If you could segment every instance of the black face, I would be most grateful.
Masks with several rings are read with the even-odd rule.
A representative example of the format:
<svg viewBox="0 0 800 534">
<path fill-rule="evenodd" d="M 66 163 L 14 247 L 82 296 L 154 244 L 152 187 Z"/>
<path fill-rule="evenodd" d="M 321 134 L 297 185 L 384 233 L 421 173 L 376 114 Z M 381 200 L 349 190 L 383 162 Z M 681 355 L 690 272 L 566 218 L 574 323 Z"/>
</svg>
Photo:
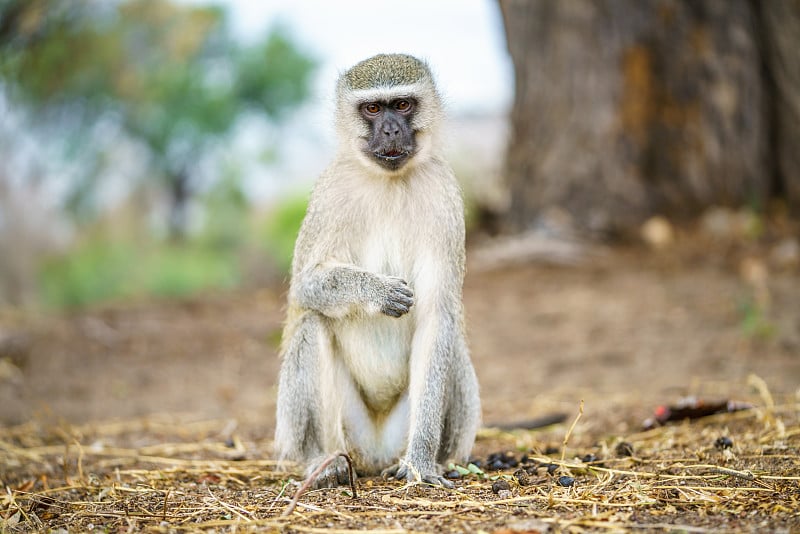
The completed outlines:
<svg viewBox="0 0 800 534">
<path fill-rule="evenodd" d="M 416 148 L 415 133 L 411 126 L 411 120 L 415 111 L 416 103 L 412 98 L 399 98 L 388 102 L 381 101 L 367 102 L 361 105 L 359 109 L 362 116 L 371 127 L 371 134 L 369 138 L 366 153 L 384 168 L 391 170 L 400 169 L 413 155 Z"/>
</svg>

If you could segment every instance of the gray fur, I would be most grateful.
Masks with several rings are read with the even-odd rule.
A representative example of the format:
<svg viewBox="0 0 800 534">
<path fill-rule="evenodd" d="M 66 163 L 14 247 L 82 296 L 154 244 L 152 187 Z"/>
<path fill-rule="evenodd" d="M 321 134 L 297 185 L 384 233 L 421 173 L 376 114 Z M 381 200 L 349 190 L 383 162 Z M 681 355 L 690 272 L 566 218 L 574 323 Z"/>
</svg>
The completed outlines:
<svg viewBox="0 0 800 534">
<path fill-rule="evenodd" d="M 424 78 L 431 79 L 432 77 L 429 69 L 426 64 L 411 56 L 400 54 L 378 54 L 359 63 L 344 73 L 340 82 L 342 87 L 352 90 L 415 84 Z"/>
<path fill-rule="evenodd" d="M 461 193 L 450 167 L 442 160 L 436 134 L 441 118 L 441 104 L 427 65 L 409 56 L 383 55 L 364 61 L 343 75 L 338 85 L 337 117 L 340 145 L 337 156 L 316 183 L 295 248 L 278 392 L 275 446 L 280 457 L 304 463 L 309 474 L 328 454 L 343 448 L 354 458 L 358 474 L 388 473 L 402 479 L 452 486 L 441 474 L 441 462 L 466 460 L 473 444 L 480 413 L 478 386 L 465 339 L 461 293 L 464 273 L 464 223 Z M 357 105 L 375 95 L 413 97 L 420 103 L 413 119 L 419 148 L 409 162 L 396 170 L 388 170 L 362 155 L 369 134 L 362 129 Z M 316 486 L 333 486 L 346 481 L 346 466 L 337 460 L 317 479 Z"/>
</svg>

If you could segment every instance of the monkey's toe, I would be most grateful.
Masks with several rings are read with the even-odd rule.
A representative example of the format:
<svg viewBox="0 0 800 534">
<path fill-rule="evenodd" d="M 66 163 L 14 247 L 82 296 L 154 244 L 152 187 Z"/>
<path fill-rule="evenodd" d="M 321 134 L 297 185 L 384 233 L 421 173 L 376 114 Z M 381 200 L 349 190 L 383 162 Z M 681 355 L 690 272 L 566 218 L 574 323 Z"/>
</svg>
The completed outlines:
<svg viewBox="0 0 800 534">
<path fill-rule="evenodd" d="M 435 472 L 421 472 L 413 468 L 406 462 L 400 462 L 384 470 L 381 475 L 385 478 L 394 478 L 398 480 L 405 480 L 410 483 L 421 483 L 436 486 L 441 486 L 450 489 L 454 489 L 454 483 Z"/>
<path fill-rule="evenodd" d="M 422 477 L 423 482 L 431 485 L 438 486 L 442 486 L 449 489 L 454 489 L 454 483 L 442 476 L 437 474 L 430 474 Z"/>
<path fill-rule="evenodd" d="M 312 485 L 315 489 L 326 488 L 334 488 L 341 485 L 347 485 L 350 483 L 348 466 L 345 459 L 340 457 L 335 460 L 318 475 L 312 483 Z M 310 466 L 307 473 L 313 473 L 319 463 Z"/>
</svg>

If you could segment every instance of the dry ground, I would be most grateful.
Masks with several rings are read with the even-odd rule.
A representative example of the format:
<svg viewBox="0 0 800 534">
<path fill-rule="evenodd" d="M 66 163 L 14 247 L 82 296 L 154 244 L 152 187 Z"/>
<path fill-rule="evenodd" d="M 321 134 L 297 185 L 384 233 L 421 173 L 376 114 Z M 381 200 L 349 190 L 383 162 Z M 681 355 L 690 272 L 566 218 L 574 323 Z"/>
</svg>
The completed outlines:
<svg viewBox="0 0 800 534">
<path fill-rule="evenodd" d="M 573 267 L 526 265 L 468 274 L 465 289 L 469 333 L 487 424 L 510 423 L 553 413 L 569 414 L 565 423 L 534 431 L 483 431 L 474 451 L 478 459 L 498 450 L 527 451 L 539 464 L 528 464 L 530 485 L 520 485 L 513 468 L 457 480 L 457 490 L 408 487 L 375 479 L 358 480 L 358 500 L 339 489 L 306 493 L 291 518 L 278 518 L 294 488 L 283 483 L 290 476 L 270 462 L 283 288 L 265 289 L 248 294 L 214 295 L 185 301 L 128 303 L 49 317 L 7 312 L 0 317 L 0 528 L 9 532 L 52 529 L 118 531 L 379 529 L 383 531 L 485 531 L 518 532 L 642 529 L 695 531 L 800 530 L 800 277 L 796 266 L 779 269 L 770 263 L 766 247 L 715 245 L 689 238 L 666 250 L 616 249 Z M 706 399 L 732 399 L 754 403 L 756 408 L 643 431 L 640 424 L 658 406 L 691 394 Z M 562 443 L 583 399 L 586 405 L 562 457 Z M 633 457 L 620 456 L 615 449 L 623 439 L 633 445 Z M 509 492 L 492 492 L 498 476 L 509 481 Z M 576 480 L 572 487 L 559 486 L 557 477 L 568 474 Z M 731 449 L 715 448 L 717 438 L 732 438 Z M 547 474 L 546 463 L 559 465 L 555 474 Z"/>
</svg>

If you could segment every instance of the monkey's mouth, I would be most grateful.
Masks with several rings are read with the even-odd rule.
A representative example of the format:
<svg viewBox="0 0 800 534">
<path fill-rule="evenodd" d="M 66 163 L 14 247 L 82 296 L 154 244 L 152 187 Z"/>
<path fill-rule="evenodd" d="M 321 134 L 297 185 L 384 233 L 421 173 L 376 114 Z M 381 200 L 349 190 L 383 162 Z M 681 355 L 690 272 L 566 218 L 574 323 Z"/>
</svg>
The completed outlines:
<svg viewBox="0 0 800 534">
<path fill-rule="evenodd" d="M 383 166 L 390 169 L 399 169 L 411 155 L 411 151 L 402 149 L 392 149 L 385 151 L 376 151 L 372 152 L 373 157 Z"/>
<path fill-rule="evenodd" d="M 394 149 L 384 152 L 375 152 L 373 153 L 376 158 L 387 161 L 395 161 L 401 159 L 410 155 L 410 152 L 405 150 Z"/>
</svg>

